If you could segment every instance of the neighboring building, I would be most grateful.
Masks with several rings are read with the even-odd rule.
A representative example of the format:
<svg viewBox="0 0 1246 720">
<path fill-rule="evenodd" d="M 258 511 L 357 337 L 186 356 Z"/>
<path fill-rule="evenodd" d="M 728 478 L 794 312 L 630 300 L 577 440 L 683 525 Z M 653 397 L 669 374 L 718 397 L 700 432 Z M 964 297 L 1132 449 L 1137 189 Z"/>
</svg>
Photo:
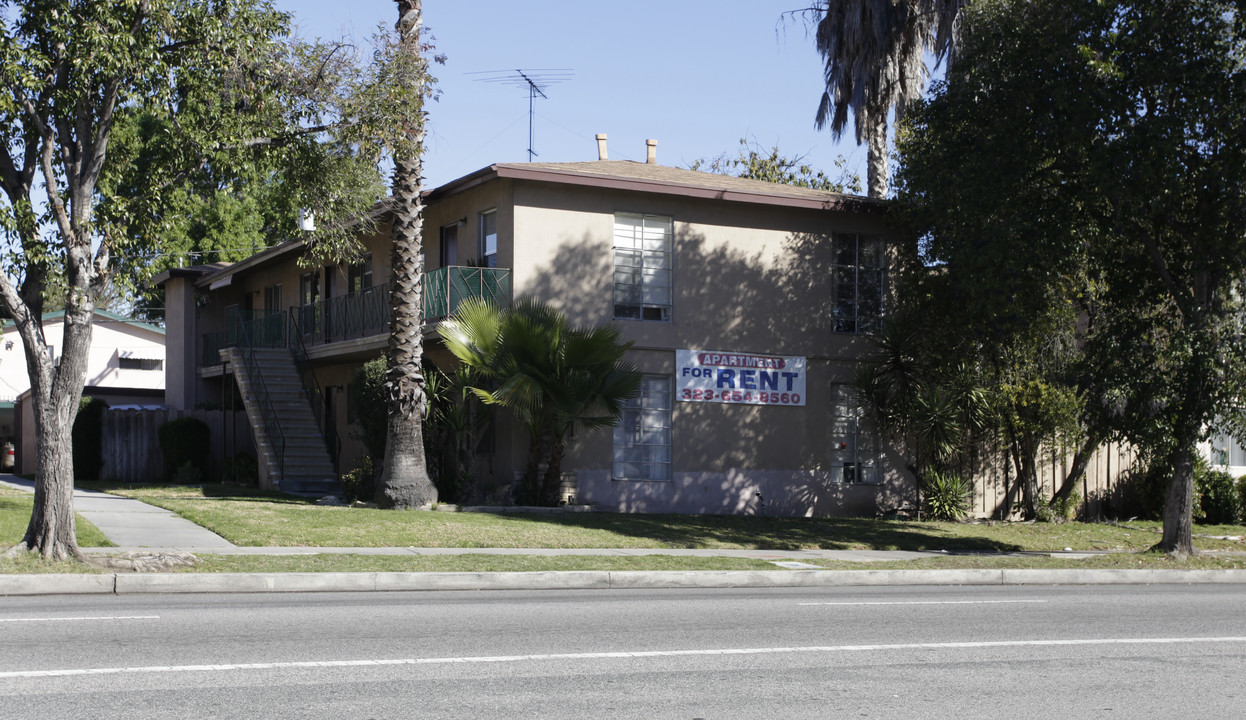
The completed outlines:
<svg viewBox="0 0 1246 720">
<path fill-rule="evenodd" d="M 84 396 L 101 398 L 110 405 L 159 404 L 163 402 L 165 378 L 165 331 L 160 327 L 102 310 L 95 310 L 93 318 L 92 341 L 88 357 Z M 17 472 L 34 472 L 33 405 L 29 398 L 30 384 L 23 341 L 10 320 L 4 324 L 0 345 L 0 434 L 4 439 L 13 438 L 17 447 Z M 62 353 L 63 311 L 43 315 L 46 350 L 57 363 Z"/>
<path fill-rule="evenodd" d="M 432 329 L 465 296 L 482 294 L 506 303 L 520 296 L 548 300 L 576 324 L 616 323 L 633 346 L 628 356 L 645 374 L 641 396 L 630 404 L 618 428 L 578 435 L 562 466 L 576 484 L 576 500 L 605 509 L 649 512 L 865 515 L 916 502 L 914 482 L 901 463 L 862 422 L 849 387 L 869 344 L 864 334 L 880 326 L 886 289 L 887 227 L 881 202 L 858 197 L 660 166 L 650 163 L 610 162 L 495 164 L 428 192 L 424 223 L 427 355 L 445 368 L 453 361 Z M 305 270 L 295 263 L 304 250 L 299 242 L 285 243 L 228 266 L 176 269 L 156 279 L 165 287 L 170 338 L 166 402 L 174 408 L 247 403 L 266 462 L 266 484 L 305 489 L 326 471 L 308 468 L 293 454 L 308 455 L 285 399 L 263 402 L 256 384 L 280 386 L 288 375 L 314 378 L 315 409 L 330 436 L 329 459 L 348 470 L 362 451 L 346 427 L 350 378 L 359 364 L 384 352 L 388 331 L 389 226 L 383 213 L 379 233 L 363 240 L 369 254 L 351 262 Z M 526 463 L 526 437 L 503 417 L 485 448 L 484 469 L 496 484 L 509 484 Z M 293 346 L 281 362 L 234 349 L 243 344 Z M 265 443 L 260 436 L 275 417 L 281 441 Z M 281 460 L 272 445 L 286 446 Z"/>
<path fill-rule="evenodd" d="M 1246 475 L 1246 450 L 1239 441 L 1228 435 L 1220 434 L 1213 437 L 1208 441 L 1201 444 L 1200 448 L 1204 453 L 1209 463 L 1214 469 L 1226 472 L 1235 477 Z"/>
</svg>

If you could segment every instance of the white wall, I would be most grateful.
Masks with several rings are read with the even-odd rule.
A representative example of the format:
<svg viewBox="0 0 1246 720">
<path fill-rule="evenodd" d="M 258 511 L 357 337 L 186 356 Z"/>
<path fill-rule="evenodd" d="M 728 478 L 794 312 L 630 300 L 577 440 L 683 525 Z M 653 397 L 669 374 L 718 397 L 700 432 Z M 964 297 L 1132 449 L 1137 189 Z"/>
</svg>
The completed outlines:
<svg viewBox="0 0 1246 720">
<path fill-rule="evenodd" d="M 117 388 L 163 389 L 164 385 L 165 335 L 152 327 L 118 320 L 102 315 L 96 315 L 87 369 L 86 385 Z M 14 326 L 6 325 L 0 341 L 0 401 L 13 401 L 30 387 L 23 341 Z M 62 350 L 63 323 L 60 318 L 45 320 L 44 329 L 46 342 L 52 347 L 54 358 L 60 358 Z M 160 360 L 160 370 L 121 369 L 120 357 L 134 357 Z"/>
</svg>

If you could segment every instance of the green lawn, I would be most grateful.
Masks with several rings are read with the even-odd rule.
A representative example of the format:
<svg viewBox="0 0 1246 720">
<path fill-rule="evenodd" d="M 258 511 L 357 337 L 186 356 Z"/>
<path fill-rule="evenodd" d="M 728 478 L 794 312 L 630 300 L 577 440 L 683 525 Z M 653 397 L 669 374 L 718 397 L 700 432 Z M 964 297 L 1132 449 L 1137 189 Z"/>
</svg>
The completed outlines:
<svg viewBox="0 0 1246 720">
<path fill-rule="evenodd" d="M 378 547 L 627 548 L 868 549 L 977 551 L 1144 550 L 1159 541 L 1159 523 L 1136 522 L 1117 525 L 1098 523 L 944 523 L 841 518 L 777 518 L 589 513 L 531 515 L 435 512 L 399 512 L 360 508 L 318 506 L 302 499 L 210 485 L 203 487 L 112 488 L 112 492 L 142 499 L 175 512 L 243 546 Z M 1200 549 L 1246 549 L 1244 541 L 1196 538 Z M 1246 536 L 1246 527 L 1196 527 L 1197 534 Z"/>
<path fill-rule="evenodd" d="M 0 549 L 5 549 L 21 541 L 25 533 L 31 517 L 33 502 L 33 496 L 23 491 L 0 488 Z M 80 516 L 76 516 L 76 525 L 78 542 L 81 547 L 110 547 L 114 545 L 93 525 Z"/>
</svg>

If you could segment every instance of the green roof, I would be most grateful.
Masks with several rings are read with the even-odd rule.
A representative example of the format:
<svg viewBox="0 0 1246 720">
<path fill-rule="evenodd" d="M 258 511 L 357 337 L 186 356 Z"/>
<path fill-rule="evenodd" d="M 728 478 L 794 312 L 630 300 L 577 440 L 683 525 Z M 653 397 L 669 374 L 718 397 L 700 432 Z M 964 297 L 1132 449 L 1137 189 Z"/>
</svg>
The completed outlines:
<svg viewBox="0 0 1246 720">
<path fill-rule="evenodd" d="M 121 315 L 110 311 L 96 308 L 93 313 L 110 321 L 124 323 L 140 329 L 151 331 L 163 335 L 167 334 L 165 329 L 157 325 Z M 63 317 L 65 313 L 62 311 L 43 313 L 41 320 L 45 322 Z M 10 328 L 15 327 L 14 321 L 8 319 L 0 328 L 6 331 Z"/>
</svg>

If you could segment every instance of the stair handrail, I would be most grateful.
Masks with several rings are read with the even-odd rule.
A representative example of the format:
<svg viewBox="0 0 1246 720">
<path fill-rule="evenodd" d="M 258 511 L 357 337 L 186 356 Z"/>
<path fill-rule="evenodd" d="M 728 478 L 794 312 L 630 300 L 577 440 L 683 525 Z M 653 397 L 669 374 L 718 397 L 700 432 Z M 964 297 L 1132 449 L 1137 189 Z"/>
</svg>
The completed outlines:
<svg viewBox="0 0 1246 720">
<path fill-rule="evenodd" d="M 288 329 L 287 334 L 289 347 L 294 357 L 296 369 L 299 374 L 305 395 L 312 407 L 313 414 L 336 473 L 340 473 L 339 462 L 341 451 L 341 439 L 335 428 L 330 433 L 328 419 L 325 415 L 325 409 L 322 390 L 311 367 L 298 318 L 299 308 L 291 307 L 288 313 Z"/>
<path fill-rule="evenodd" d="M 265 383 L 262 372 L 255 354 L 248 325 L 242 321 L 237 309 L 231 309 L 234 313 L 239 314 L 239 349 L 243 356 L 250 384 L 256 396 L 265 430 L 268 434 L 277 456 L 279 477 L 278 486 L 285 480 L 284 465 L 285 440 L 276 411 Z"/>
</svg>

